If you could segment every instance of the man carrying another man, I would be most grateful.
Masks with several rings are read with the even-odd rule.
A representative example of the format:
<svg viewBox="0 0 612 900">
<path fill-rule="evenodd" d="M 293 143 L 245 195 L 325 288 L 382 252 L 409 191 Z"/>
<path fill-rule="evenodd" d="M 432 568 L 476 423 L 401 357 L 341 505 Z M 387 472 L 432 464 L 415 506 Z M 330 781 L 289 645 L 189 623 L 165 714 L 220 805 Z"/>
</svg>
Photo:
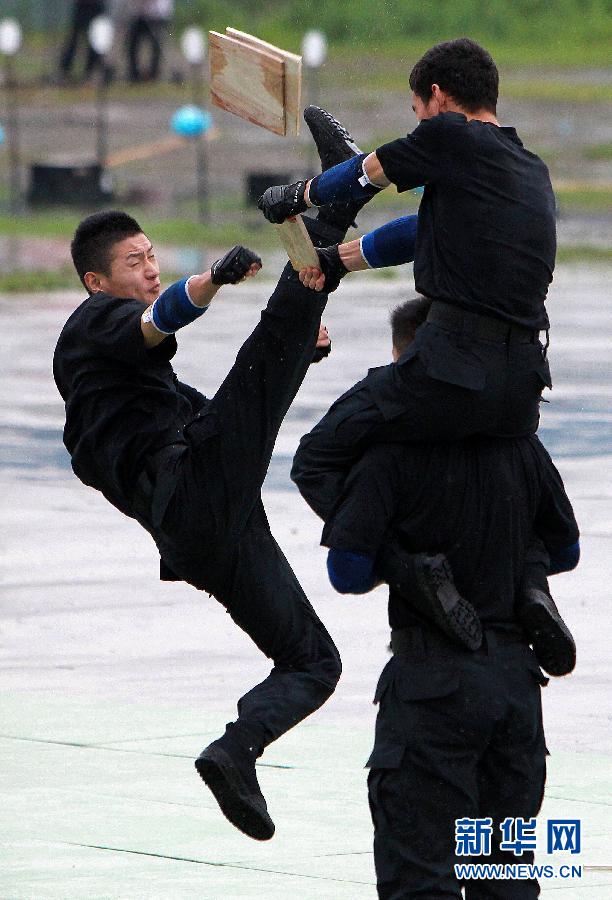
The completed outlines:
<svg viewBox="0 0 612 900">
<path fill-rule="evenodd" d="M 353 151 L 349 159 L 308 182 L 270 188 L 259 201 L 265 216 L 275 222 L 328 201 L 366 201 L 391 182 L 401 190 L 425 186 L 416 226 L 408 216 L 360 240 L 319 249 L 320 268 L 301 271 L 301 282 L 316 290 L 336 284 L 349 270 L 408 261 L 414 245 L 415 288 L 426 297 L 425 320 L 407 346 L 396 348 L 394 365 L 377 368 L 338 400 L 300 444 L 291 473 L 306 501 L 325 522 L 323 543 L 331 548 L 328 564 L 332 583 L 342 591 L 366 591 L 381 580 L 389 581 L 393 658 L 383 674 L 376 695 L 381 702 L 370 782 L 379 896 L 391 900 L 409 897 L 460 897 L 460 886 L 453 874 L 455 819 L 488 816 L 495 823 L 494 854 L 505 859 L 498 828 L 503 818 L 536 816 L 544 787 L 545 753 L 538 683 L 546 683 L 516 616 L 527 605 L 534 646 L 546 630 L 539 651 L 556 675 L 572 670 L 575 646 L 548 593 L 546 573 L 574 567 L 578 553 L 578 534 L 571 507 L 552 463 L 536 437 L 542 387 L 551 385 L 546 353 L 538 334 L 549 327 L 544 302 L 555 263 L 554 197 L 545 165 L 522 145 L 514 129 L 501 127 L 496 117 L 498 73 L 488 52 L 463 38 L 433 47 L 414 67 L 410 77 L 418 129 L 366 156 Z M 467 651 L 431 624 L 456 604 L 457 592 L 472 604 L 485 630 L 480 649 Z M 535 882 L 469 885 L 469 898 L 534 897 L 539 889 Z M 433 557 L 444 561 L 424 603 L 413 560 Z M 321 131 L 339 124 L 320 110 Z"/>
<path fill-rule="evenodd" d="M 491 819 L 491 854 L 481 861 L 500 864 L 517 862 L 503 840 L 500 824 L 508 818 L 530 820 L 539 812 L 545 781 L 545 747 L 539 686 L 546 684 L 521 625 L 521 612 L 542 606 L 557 611 L 548 593 L 547 574 L 572 569 L 578 560 L 578 528 L 560 476 L 535 435 L 513 440 L 480 436 L 456 442 L 378 444 L 369 448 L 352 468 L 323 531 L 322 544 L 328 547 L 328 571 L 333 586 L 342 593 L 366 593 L 382 580 L 390 581 L 389 618 L 393 656 L 381 675 L 374 699 L 380 704 L 368 781 L 379 898 L 387 900 L 460 898 L 461 886 L 455 875 L 455 820 Z M 407 560 L 444 553 L 451 566 L 458 591 L 474 605 L 484 630 L 479 649 L 470 651 L 437 628 L 419 594 L 419 584 L 402 577 L 401 593 L 388 573 L 390 545 L 395 556 Z M 536 880 L 467 882 L 465 896 L 471 900 L 529 900 L 539 894 Z M 419 298 L 405 303 L 392 314 L 393 356 L 401 355 L 427 314 L 430 302 Z M 521 863 L 533 862 L 533 853 L 523 853 Z"/>
</svg>

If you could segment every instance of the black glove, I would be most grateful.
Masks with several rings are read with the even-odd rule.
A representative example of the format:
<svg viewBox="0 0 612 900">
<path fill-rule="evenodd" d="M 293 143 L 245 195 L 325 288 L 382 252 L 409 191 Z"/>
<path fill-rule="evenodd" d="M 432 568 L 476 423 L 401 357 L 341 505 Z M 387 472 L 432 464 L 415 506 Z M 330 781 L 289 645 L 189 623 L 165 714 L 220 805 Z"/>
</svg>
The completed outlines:
<svg viewBox="0 0 612 900">
<path fill-rule="evenodd" d="M 220 259 L 215 261 L 211 266 L 211 277 L 212 283 L 216 285 L 235 284 L 243 279 L 249 270 L 252 264 L 256 263 L 261 266 L 261 260 L 259 256 L 247 248 L 237 244 Z"/>
<path fill-rule="evenodd" d="M 319 347 L 315 347 L 311 363 L 317 363 L 328 356 L 331 352 L 332 346 L 331 341 L 327 346 Z"/>
<path fill-rule="evenodd" d="M 337 243 L 328 247 L 320 248 L 316 248 L 320 263 L 321 270 L 325 277 L 324 292 L 330 293 L 338 287 L 341 279 L 347 274 L 348 270 L 342 261 L 339 254 Z"/>
<path fill-rule="evenodd" d="M 275 224 L 280 224 L 287 218 L 303 212 L 308 208 L 304 199 L 304 193 L 307 181 L 299 181 L 289 185 L 278 185 L 268 188 L 258 201 L 258 207 L 263 213 L 267 220 Z"/>
</svg>

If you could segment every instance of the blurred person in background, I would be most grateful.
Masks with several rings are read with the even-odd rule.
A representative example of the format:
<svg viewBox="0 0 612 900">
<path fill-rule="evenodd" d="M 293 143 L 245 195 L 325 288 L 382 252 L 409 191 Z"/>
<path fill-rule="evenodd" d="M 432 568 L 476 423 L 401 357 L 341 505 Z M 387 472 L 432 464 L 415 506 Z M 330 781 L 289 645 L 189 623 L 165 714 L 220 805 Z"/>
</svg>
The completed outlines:
<svg viewBox="0 0 612 900">
<path fill-rule="evenodd" d="M 59 79 L 61 84 L 70 81 L 73 67 L 79 47 L 83 46 L 86 55 L 83 73 L 83 79 L 88 79 L 96 67 L 102 65 L 102 60 L 90 44 L 88 36 L 88 29 L 93 19 L 105 12 L 105 0 L 75 0 L 73 6 L 72 21 L 69 35 L 62 51 L 59 66 Z"/>
<path fill-rule="evenodd" d="M 163 45 L 175 9 L 173 0 L 136 0 L 131 6 L 132 16 L 127 26 L 126 44 L 129 80 L 133 83 L 158 80 L 161 70 Z M 143 49 L 148 45 L 148 65 L 143 65 Z"/>
</svg>

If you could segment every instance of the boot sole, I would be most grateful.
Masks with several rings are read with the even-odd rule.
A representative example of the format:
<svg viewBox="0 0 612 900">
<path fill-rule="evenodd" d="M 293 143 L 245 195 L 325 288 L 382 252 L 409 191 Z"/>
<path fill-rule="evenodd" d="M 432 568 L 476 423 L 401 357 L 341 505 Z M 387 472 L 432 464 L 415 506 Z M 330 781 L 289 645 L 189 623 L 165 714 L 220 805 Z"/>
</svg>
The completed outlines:
<svg viewBox="0 0 612 900">
<path fill-rule="evenodd" d="M 449 610 L 441 606 L 435 611 L 436 620 L 441 629 L 472 651 L 478 650 L 482 643 L 482 628 L 480 620 L 476 611 L 471 604 L 458 594 L 454 605 Z"/>
<path fill-rule="evenodd" d="M 363 152 L 356 144 L 349 132 L 330 114 L 318 107 L 307 107 L 304 111 L 304 119 L 310 131 L 320 156 L 319 142 L 328 140 L 338 146 L 333 154 L 326 149 L 326 156 L 339 155 L 337 160 L 326 162 L 325 169 L 359 155 Z M 309 110 L 316 110 L 316 113 L 309 113 Z"/>
<path fill-rule="evenodd" d="M 576 647 L 572 635 L 564 622 L 544 606 L 540 604 L 532 604 L 521 611 L 521 620 L 526 629 L 536 655 L 538 662 L 547 673 L 553 676 L 561 676 L 569 674 L 574 669 L 576 661 Z"/>
<path fill-rule="evenodd" d="M 275 831 L 275 826 L 268 814 L 256 808 L 245 795 L 245 786 L 230 757 L 217 749 L 206 756 L 199 757 L 195 762 L 196 770 L 215 798 L 222 812 L 229 822 L 242 832 L 253 839 L 262 841 L 271 839 Z"/>
<path fill-rule="evenodd" d="M 472 651 L 478 650 L 482 643 L 482 625 L 477 612 L 473 606 L 459 594 L 454 583 L 451 570 L 447 560 L 438 560 L 438 570 L 444 577 L 445 583 L 435 589 L 435 597 L 431 598 L 429 609 L 438 625 L 446 634 Z"/>
</svg>

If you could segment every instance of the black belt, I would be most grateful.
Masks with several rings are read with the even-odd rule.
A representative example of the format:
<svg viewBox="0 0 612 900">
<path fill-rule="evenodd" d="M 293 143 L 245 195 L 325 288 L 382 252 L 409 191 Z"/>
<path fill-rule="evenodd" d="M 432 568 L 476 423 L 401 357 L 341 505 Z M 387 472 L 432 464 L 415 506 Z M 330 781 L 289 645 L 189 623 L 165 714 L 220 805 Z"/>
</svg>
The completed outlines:
<svg viewBox="0 0 612 900">
<path fill-rule="evenodd" d="M 446 330 L 465 333 L 484 340 L 500 342 L 536 343 L 539 339 L 539 331 L 491 317 L 470 312 L 441 301 L 433 301 L 427 316 L 427 321 L 435 324 Z"/>
</svg>

